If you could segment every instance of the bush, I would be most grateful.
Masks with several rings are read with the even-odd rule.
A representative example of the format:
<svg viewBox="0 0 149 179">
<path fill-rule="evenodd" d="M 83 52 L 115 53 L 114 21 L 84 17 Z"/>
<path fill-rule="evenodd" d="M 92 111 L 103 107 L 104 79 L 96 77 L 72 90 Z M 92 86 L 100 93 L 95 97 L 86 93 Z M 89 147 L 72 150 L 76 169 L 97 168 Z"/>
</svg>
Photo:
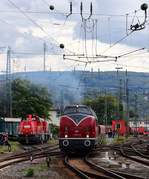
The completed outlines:
<svg viewBox="0 0 149 179">
<path fill-rule="evenodd" d="M 25 176 L 28 177 L 33 177 L 34 175 L 34 170 L 31 168 L 30 167 L 27 171 Z"/>
</svg>

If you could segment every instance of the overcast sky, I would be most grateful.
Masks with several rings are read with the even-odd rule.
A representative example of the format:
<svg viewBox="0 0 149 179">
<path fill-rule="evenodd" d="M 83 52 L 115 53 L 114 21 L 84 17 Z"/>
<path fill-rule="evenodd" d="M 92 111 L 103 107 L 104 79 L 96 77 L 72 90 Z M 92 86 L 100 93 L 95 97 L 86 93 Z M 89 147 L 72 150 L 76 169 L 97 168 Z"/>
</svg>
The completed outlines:
<svg viewBox="0 0 149 179">
<path fill-rule="evenodd" d="M 141 23 L 144 19 L 144 11 L 139 10 L 142 3 L 149 3 L 149 0 L 92 0 L 93 8 L 93 16 L 86 23 L 86 42 L 85 39 L 85 30 L 80 14 L 80 1 L 76 0 L 72 0 L 73 8 L 73 14 L 66 19 L 66 15 L 69 14 L 69 4 L 70 0 L 15 0 L 0 0 L 0 35 L 1 33 L 0 47 L 6 47 L 10 46 L 11 48 L 12 72 L 23 71 L 30 71 L 43 70 L 43 43 L 46 42 L 46 70 L 71 70 L 75 67 L 76 69 L 80 70 L 85 68 L 85 64 L 73 61 L 63 60 L 63 54 L 69 55 L 73 53 L 78 54 L 86 53 L 89 56 L 101 55 L 114 56 L 118 56 L 144 47 L 145 49 L 119 59 L 117 62 L 104 62 L 87 64 L 86 70 L 90 70 L 92 68 L 97 71 L 99 67 L 101 71 L 109 70 L 113 70 L 118 66 L 123 66 L 123 70 L 127 69 L 130 71 L 142 71 L 149 72 L 149 20 L 147 23 L 145 29 L 133 33 L 119 43 L 113 46 L 114 43 L 126 36 L 126 24 L 128 30 L 134 18 L 134 24 L 138 22 L 134 17 L 136 9 L 137 11 L 136 15 Z M 5 71 L 6 61 L 6 54 L 7 48 L 0 48 L 0 71 Z M 90 0 L 82 0 L 83 4 L 83 14 L 86 19 L 89 15 L 90 9 Z M 49 5 L 54 5 L 55 9 L 52 11 L 49 10 Z M 59 46 L 62 42 L 65 46 L 64 50 L 60 49 Z M 128 19 L 126 23 L 126 14 L 128 14 Z M 127 34 L 131 31 L 127 30 Z M 77 59 L 77 56 L 72 58 Z"/>
</svg>

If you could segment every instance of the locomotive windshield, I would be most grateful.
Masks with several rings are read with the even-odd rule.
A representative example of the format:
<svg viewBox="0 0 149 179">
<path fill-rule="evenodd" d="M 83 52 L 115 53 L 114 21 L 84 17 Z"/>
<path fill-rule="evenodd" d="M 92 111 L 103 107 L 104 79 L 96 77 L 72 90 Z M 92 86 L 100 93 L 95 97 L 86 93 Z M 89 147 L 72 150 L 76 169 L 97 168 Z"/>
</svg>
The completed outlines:
<svg viewBox="0 0 149 179">
<path fill-rule="evenodd" d="M 73 106 L 66 106 L 64 110 L 64 115 L 66 115 L 70 117 L 72 119 L 77 123 L 79 123 L 82 119 L 88 115 L 94 116 L 96 120 L 97 118 L 97 117 L 95 113 L 90 107 L 83 105 L 75 105 Z"/>
<path fill-rule="evenodd" d="M 64 112 L 64 114 L 68 114 L 79 113 L 91 115 L 93 115 L 93 114 L 90 108 L 86 106 L 81 106 L 75 105 L 77 106 L 69 106 L 65 107 Z"/>
</svg>

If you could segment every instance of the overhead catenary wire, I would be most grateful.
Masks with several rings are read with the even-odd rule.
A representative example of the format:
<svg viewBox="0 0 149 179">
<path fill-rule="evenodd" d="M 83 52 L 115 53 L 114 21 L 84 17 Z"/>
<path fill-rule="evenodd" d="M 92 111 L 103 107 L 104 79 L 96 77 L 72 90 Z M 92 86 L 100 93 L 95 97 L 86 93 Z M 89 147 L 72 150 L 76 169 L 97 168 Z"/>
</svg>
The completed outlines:
<svg viewBox="0 0 149 179">
<path fill-rule="evenodd" d="M 17 55 L 36 55 L 43 56 L 43 53 L 41 52 L 31 52 L 27 51 L 29 52 L 25 51 L 14 51 L 13 49 L 12 54 Z M 61 56 L 61 54 L 53 53 L 51 55 L 51 52 L 48 53 L 48 51 L 46 51 L 47 55 L 50 55 Z"/>
<path fill-rule="evenodd" d="M 130 55 L 139 51 L 141 51 L 145 49 L 144 47 L 142 48 L 141 48 L 125 53 L 121 54 L 117 56 L 113 56 L 99 55 L 98 54 L 95 56 L 86 56 L 86 54 L 79 54 L 75 56 L 71 55 L 63 55 L 63 59 L 66 60 L 74 61 L 83 63 L 87 63 L 86 62 L 85 60 L 80 60 L 83 59 L 87 59 L 85 58 L 92 59 L 94 60 L 89 60 L 87 61 L 89 64 L 93 63 L 104 62 L 115 61 L 115 62 L 120 58 L 124 57 L 128 57 Z M 108 58 L 105 60 L 95 60 L 96 59 L 100 58 L 98 59 L 103 59 Z M 73 57 L 77 57 L 79 59 L 77 59 Z"/>
<path fill-rule="evenodd" d="M 133 33 L 135 31 L 132 31 L 130 32 L 120 39 L 114 43 L 109 47 L 102 52 L 102 54 L 104 54 L 112 48 L 121 42 Z"/>
<path fill-rule="evenodd" d="M 145 48 L 144 47 L 136 50 L 133 50 L 133 51 L 122 54 L 118 56 L 117 57 L 117 58 L 121 58 L 122 57 L 127 56 L 133 53 L 144 50 Z"/>
<path fill-rule="evenodd" d="M 92 16 L 108 17 L 124 17 L 127 15 L 125 14 L 111 14 L 97 13 L 93 13 Z M 24 13 L 29 14 L 48 14 L 49 16 L 49 11 L 39 11 L 35 10 L 37 11 L 33 10 L 22 10 Z M 18 12 L 14 10 L 10 10 L 6 9 L 7 10 L 0 10 L 0 13 L 18 13 Z M 51 12 L 54 14 L 58 14 L 65 15 L 66 17 L 67 13 L 67 12 Z M 72 15 L 80 15 L 80 13 L 78 12 L 72 12 Z M 85 15 L 89 15 L 89 14 L 88 12 L 84 12 Z M 131 15 L 129 15 L 129 17 L 134 17 Z M 137 16 L 140 17 L 144 17 L 142 16 Z"/>
<path fill-rule="evenodd" d="M 104 50 L 102 54 L 103 54 L 116 45 L 125 39 L 134 32 L 139 30 L 143 30 L 145 27 L 147 16 L 147 12 L 146 10 L 148 6 L 147 7 L 145 6 L 146 9 L 142 9 L 142 6 L 141 9 L 144 10 L 145 10 L 145 19 L 141 24 L 139 18 L 137 15 L 137 12 L 141 10 L 139 9 L 140 10 L 135 10 L 134 13 L 135 15 L 133 17 L 132 22 L 130 26 L 130 30 L 132 30 L 128 33 L 127 29 L 128 21 L 128 15 L 130 14 L 126 14 L 126 35 L 122 38 L 114 43 L 110 47 L 105 50 Z M 136 18 L 138 22 L 137 24 L 133 25 L 135 18 Z"/>
<path fill-rule="evenodd" d="M 55 45 L 59 47 L 59 43 L 52 37 L 49 35 L 50 34 L 46 32 L 42 26 L 41 26 L 28 15 L 23 11 L 11 0 L 7 0 L 11 5 L 17 9 L 19 9 L 17 10 L 21 13 L 31 22 L 43 32 L 48 36 L 50 40 L 50 44 L 53 46 Z M 71 51 L 69 51 L 71 50 L 65 49 L 71 53 L 75 53 Z M 53 43 L 51 41 L 52 39 Z M 51 47 L 53 48 L 55 47 Z"/>
</svg>

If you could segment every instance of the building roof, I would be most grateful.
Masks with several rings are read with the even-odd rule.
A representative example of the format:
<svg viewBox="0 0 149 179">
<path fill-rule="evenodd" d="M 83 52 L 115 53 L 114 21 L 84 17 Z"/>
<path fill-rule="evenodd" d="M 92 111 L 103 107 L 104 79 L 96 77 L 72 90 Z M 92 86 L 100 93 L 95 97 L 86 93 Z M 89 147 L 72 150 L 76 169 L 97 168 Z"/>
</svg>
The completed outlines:
<svg viewBox="0 0 149 179">
<path fill-rule="evenodd" d="M 20 122 L 21 120 L 21 118 L 4 118 L 4 121 L 7 122 Z"/>
</svg>

